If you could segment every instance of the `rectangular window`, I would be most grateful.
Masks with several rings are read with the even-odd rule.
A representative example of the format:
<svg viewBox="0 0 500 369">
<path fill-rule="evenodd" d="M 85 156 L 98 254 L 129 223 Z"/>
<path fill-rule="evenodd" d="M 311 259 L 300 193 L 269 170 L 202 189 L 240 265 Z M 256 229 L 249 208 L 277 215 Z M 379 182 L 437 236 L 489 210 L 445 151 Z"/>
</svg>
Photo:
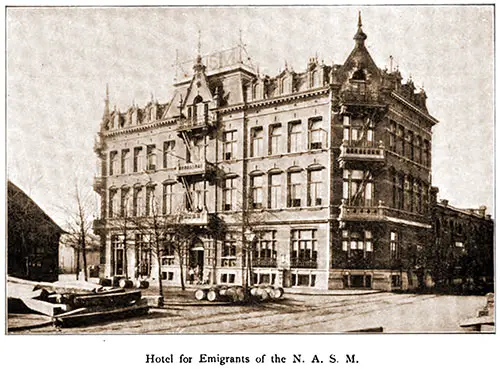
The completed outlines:
<svg viewBox="0 0 500 369">
<path fill-rule="evenodd" d="M 132 203 L 131 205 L 130 194 L 130 189 L 128 188 L 122 188 L 121 191 L 121 197 L 120 216 L 123 217 L 127 217 L 131 215 L 130 210 Z"/>
<path fill-rule="evenodd" d="M 389 132 L 389 148 L 391 151 L 395 151 L 396 149 L 395 139 L 396 129 L 396 125 L 394 121 L 390 121 Z"/>
<path fill-rule="evenodd" d="M 125 274 L 124 253 L 124 249 L 123 238 L 118 235 L 111 235 L 111 244 L 113 256 L 113 275 L 120 276 Z"/>
<path fill-rule="evenodd" d="M 399 238 L 399 234 L 397 232 L 391 231 L 390 234 L 390 256 L 392 260 L 396 260 L 400 258 L 400 246 L 399 242 L 400 242 Z"/>
<path fill-rule="evenodd" d="M 350 206 L 360 206 L 369 207 L 373 206 L 373 195 L 374 187 L 372 174 L 368 171 L 345 169 L 343 172 L 343 197 Z"/>
<path fill-rule="evenodd" d="M 147 170 L 152 171 L 156 170 L 156 152 L 155 145 L 148 145 L 147 148 Z"/>
<path fill-rule="evenodd" d="M 223 244 L 221 262 L 221 267 L 232 267 L 236 266 L 236 236 L 232 233 L 227 233 Z"/>
<path fill-rule="evenodd" d="M 322 117 L 317 117 L 309 119 L 309 150 L 323 149 L 324 137 L 324 133 L 323 126 Z"/>
<path fill-rule="evenodd" d="M 121 155 L 121 172 L 122 174 L 126 174 L 130 169 L 130 150 L 128 149 L 123 149 Z"/>
<path fill-rule="evenodd" d="M 317 243 L 316 230 L 291 230 L 291 268 L 317 268 Z"/>
<path fill-rule="evenodd" d="M 133 215 L 136 216 L 143 216 L 144 214 L 144 196 L 142 187 L 136 187 L 134 188 L 133 201 Z"/>
<path fill-rule="evenodd" d="M 119 215 L 119 210 L 120 204 L 118 200 L 117 190 L 115 189 L 110 189 L 109 192 L 109 203 L 108 216 L 109 218 L 118 217 Z"/>
<path fill-rule="evenodd" d="M 308 171 L 308 206 L 322 206 L 322 171 L 320 170 Z"/>
<path fill-rule="evenodd" d="M 252 204 L 251 204 L 253 209 L 261 209 L 263 204 L 263 178 L 262 174 L 257 176 L 253 176 L 250 178 L 251 186 L 252 200 Z"/>
<path fill-rule="evenodd" d="M 410 160 L 414 160 L 414 137 L 413 132 L 409 131 L 407 131 L 406 142 L 407 140 L 407 151 L 406 155 Z"/>
<path fill-rule="evenodd" d="M 399 275 L 392 275 L 391 278 L 391 286 L 394 287 L 401 287 L 401 276 Z"/>
<path fill-rule="evenodd" d="M 175 261 L 175 251 L 172 239 L 172 235 L 170 234 L 166 234 L 164 239 L 162 243 L 161 256 L 161 265 L 164 266 L 174 265 Z"/>
<path fill-rule="evenodd" d="M 396 130 L 396 153 L 400 155 L 404 156 L 404 127 L 397 125 Z"/>
<path fill-rule="evenodd" d="M 155 206 L 155 187 L 153 186 L 147 186 L 146 189 L 146 207 L 145 212 L 146 210 L 146 216 L 152 216 L 157 215 L 157 210 Z"/>
<path fill-rule="evenodd" d="M 224 159 L 225 160 L 230 160 L 235 159 L 236 155 L 237 144 L 236 135 L 236 131 L 227 131 L 229 132 L 224 132 L 223 137 L 224 153 L 223 151 Z"/>
<path fill-rule="evenodd" d="M 174 155 L 173 154 L 175 147 L 175 141 L 171 140 L 173 141 L 165 141 L 163 144 L 163 168 L 167 169 L 174 168 L 176 167 L 176 163 L 177 161 Z"/>
<path fill-rule="evenodd" d="M 136 269 L 135 271 L 136 277 L 149 277 L 151 273 L 152 254 L 151 250 L 150 237 L 148 234 L 136 234 L 135 242 L 136 262 Z"/>
<path fill-rule="evenodd" d="M 415 161 L 420 164 L 422 161 L 422 145 L 421 138 L 418 136 L 416 136 L 415 139 L 414 149 L 415 153 Z"/>
<path fill-rule="evenodd" d="M 289 131 L 288 144 L 288 152 L 292 153 L 299 152 L 303 150 L 302 141 L 302 128 L 301 123 L 300 121 L 296 121 L 294 122 L 290 122 L 288 127 Z"/>
<path fill-rule="evenodd" d="M 251 152 L 250 156 L 255 157 L 259 157 L 264 155 L 264 132 L 262 127 L 256 127 L 251 130 Z"/>
<path fill-rule="evenodd" d="M 302 185 L 301 180 L 302 182 L 301 173 L 299 172 L 289 172 L 288 175 L 288 207 L 301 207 L 302 191 Z"/>
<path fill-rule="evenodd" d="M 269 208 L 273 209 L 277 209 L 281 208 L 281 174 L 272 174 L 270 175 L 269 176 L 269 193 L 268 204 Z"/>
<path fill-rule="evenodd" d="M 281 143 L 282 139 L 281 137 L 282 135 L 282 125 L 280 124 L 274 124 L 270 126 L 269 131 L 269 155 L 274 155 L 282 153 Z"/>
<path fill-rule="evenodd" d="M 133 168 L 134 173 L 135 172 L 139 172 L 143 170 L 144 169 L 143 160 L 143 148 L 141 147 L 137 147 L 135 148 L 134 149 Z"/>
<path fill-rule="evenodd" d="M 223 210 L 225 211 L 236 210 L 236 178 L 226 178 L 224 183 L 223 194 Z"/>
<path fill-rule="evenodd" d="M 423 157 L 423 162 L 422 164 L 427 167 L 431 167 L 431 149 L 430 142 L 426 140 L 424 140 L 424 145 L 423 152 L 424 150 Z"/>
<path fill-rule="evenodd" d="M 118 174 L 118 158 L 117 160 L 118 152 L 116 151 L 111 151 L 109 154 L 110 161 L 109 168 L 109 174 L 110 176 Z"/>
<path fill-rule="evenodd" d="M 174 184 L 163 184 L 163 209 L 162 213 L 165 215 L 166 214 L 172 214 L 173 212 L 173 192 Z"/>
<path fill-rule="evenodd" d="M 277 263 L 277 231 L 264 231 L 259 234 L 258 240 L 254 251 L 252 260 L 253 266 L 260 267 L 276 267 Z"/>
<path fill-rule="evenodd" d="M 369 229 L 362 232 L 357 232 L 349 230 L 342 230 L 342 250 L 348 253 L 349 256 L 370 257 L 373 250 L 373 240 L 372 233 Z"/>
</svg>

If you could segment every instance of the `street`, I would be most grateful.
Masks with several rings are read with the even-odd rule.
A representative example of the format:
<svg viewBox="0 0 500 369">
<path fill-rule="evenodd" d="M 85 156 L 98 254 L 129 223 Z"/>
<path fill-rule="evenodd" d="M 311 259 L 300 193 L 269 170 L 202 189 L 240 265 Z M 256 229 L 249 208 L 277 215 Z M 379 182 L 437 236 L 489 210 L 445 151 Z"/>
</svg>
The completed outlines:
<svg viewBox="0 0 500 369">
<path fill-rule="evenodd" d="M 346 332 L 382 328 L 384 333 L 451 332 L 465 332 L 459 325 L 464 319 L 476 316 L 478 310 L 484 306 L 486 301 L 485 296 L 455 296 L 382 293 L 363 295 L 315 295 L 285 294 L 285 299 L 253 305 L 233 305 L 203 302 L 199 304 L 193 297 L 193 291 L 169 290 L 167 290 L 166 307 L 162 309 L 152 308 L 148 315 L 116 321 L 104 322 L 82 327 L 60 329 L 51 325 L 30 329 L 19 330 L 14 333 L 29 334 L 161 334 L 190 333 L 325 333 Z M 32 316 L 9 315 L 9 328 Z"/>
</svg>

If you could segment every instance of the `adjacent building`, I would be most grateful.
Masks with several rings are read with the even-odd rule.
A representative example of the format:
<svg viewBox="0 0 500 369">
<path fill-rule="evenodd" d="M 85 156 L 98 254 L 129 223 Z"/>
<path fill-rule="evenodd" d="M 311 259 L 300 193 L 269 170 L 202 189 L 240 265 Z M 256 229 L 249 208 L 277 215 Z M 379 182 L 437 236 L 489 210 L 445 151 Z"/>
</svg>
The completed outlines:
<svg viewBox="0 0 500 369">
<path fill-rule="evenodd" d="M 133 105 L 124 111 L 110 110 L 108 95 L 95 149 L 101 165 L 93 186 L 101 198 L 101 216 L 95 223 L 95 232 L 101 236 L 101 270 L 104 276 L 138 276 L 155 278 L 159 267 L 166 284 L 177 284 L 194 269 L 199 280 L 213 283 L 240 284 L 247 278 L 253 283 L 270 283 L 288 287 L 309 287 L 321 289 L 368 288 L 387 290 L 415 288 L 423 284 L 426 266 L 419 264 L 420 255 L 430 247 L 435 247 L 435 212 L 431 201 L 432 127 L 439 122 L 427 111 L 425 91 L 416 89 L 411 79 L 404 83 L 399 69 L 379 69 L 365 46 L 366 35 L 363 31 L 360 17 L 354 39 L 354 48 L 343 64 L 328 65 L 313 56 L 303 72 L 297 72 L 288 66 L 277 76 L 262 75 L 242 57 L 242 48 L 206 57 L 199 55 L 193 63 L 191 75 L 177 80 L 171 102 L 162 104 L 153 99 L 143 108 Z M 201 231 L 181 259 L 167 247 L 157 258 L 152 254 L 148 232 L 133 226 L 129 219 L 125 243 L 123 230 L 126 219 L 159 216 L 206 229 L 214 218 L 225 224 L 224 234 L 216 237 Z"/>
<path fill-rule="evenodd" d="M 31 280 L 55 282 L 58 278 L 58 250 L 59 238 L 64 232 L 32 199 L 12 182 L 8 181 L 8 197 L 7 201 L 8 213 L 8 219 L 7 223 L 8 235 L 7 270 L 8 275 Z"/>
</svg>

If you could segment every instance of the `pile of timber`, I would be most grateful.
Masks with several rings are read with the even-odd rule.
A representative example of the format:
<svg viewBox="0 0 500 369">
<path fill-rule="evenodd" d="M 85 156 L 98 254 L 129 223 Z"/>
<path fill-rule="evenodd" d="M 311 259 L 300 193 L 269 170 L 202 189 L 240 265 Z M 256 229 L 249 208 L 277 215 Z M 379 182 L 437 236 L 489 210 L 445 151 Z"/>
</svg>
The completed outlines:
<svg viewBox="0 0 500 369">
<path fill-rule="evenodd" d="M 64 327 L 92 324 L 98 321 L 117 319 L 145 314 L 150 310 L 146 299 L 142 298 L 140 289 L 127 291 L 122 288 L 112 287 L 105 287 L 98 284 L 78 281 L 68 282 L 57 282 L 53 283 L 30 281 L 8 276 L 8 290 L 9 306 L 22 304 L 29 309 L 51 317 L 54 325 Z"/>
<path fill-rule="evenodd" d="M 195 299 L 199 301 L 206 300 L 210 302 L 231 302 L 235 303 L 256 302 L 261 302 L 279 299 L 283 298 L 284 292 L 283 288 L 266 285 L 260 286 L 252 286 L 247 288 L 240 286 L 214 285 L 216 286 L 208 286 L 199 288 L 194 292 Z"/>
</svg>

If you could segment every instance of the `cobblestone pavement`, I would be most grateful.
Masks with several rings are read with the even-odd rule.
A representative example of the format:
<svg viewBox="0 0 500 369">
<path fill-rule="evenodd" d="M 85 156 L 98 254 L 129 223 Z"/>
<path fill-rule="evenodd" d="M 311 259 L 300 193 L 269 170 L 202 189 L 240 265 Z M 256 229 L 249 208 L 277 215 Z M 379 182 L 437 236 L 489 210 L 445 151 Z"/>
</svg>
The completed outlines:
<svg viewBox="0 0 500 369">
<path fill-rule="evenodd" d="M 193 299 L 193 291 L 167 290 L 166 309 L 152 309 L 148 315 L 116 321 L 99 323 L 82 327 L 58 329 L 50 325 L 27 330 L 21 330 L 11 333 L 32 334 L 130 334 L 221 333 L 331 333 L 352 331 L 375 328 L 382 328 L 384 332 L 465 332 L 458 326 L 462 320 L 476 315 L 478 310 L 484 306 L 486 297 L 476 296 L 449 296 L 381 293 L 369 295 L 336 296 L 324 295 L 287 295 L 282 300 L 252 305 L 240 305 L 199 303 Z M 9 317 L 9 326 L 19 325 L 19 315 Z M 146 294 L 155 293 L 154 289 Z"/>
</svg>

